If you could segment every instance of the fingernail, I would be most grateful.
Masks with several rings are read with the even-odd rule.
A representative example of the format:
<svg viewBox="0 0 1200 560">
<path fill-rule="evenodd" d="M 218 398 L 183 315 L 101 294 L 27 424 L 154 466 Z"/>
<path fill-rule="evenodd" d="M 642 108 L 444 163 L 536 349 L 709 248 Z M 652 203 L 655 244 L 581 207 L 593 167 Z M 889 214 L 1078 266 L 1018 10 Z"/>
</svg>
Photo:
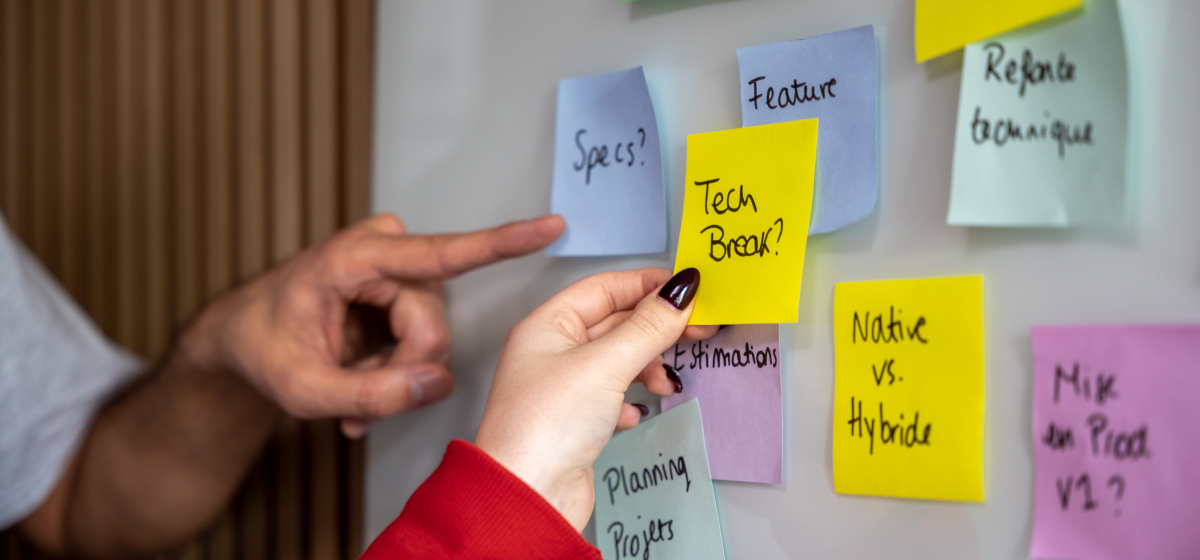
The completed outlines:
<svg viewBox="0 0 1200 560">
<path fill-rule="evenodd" d="M 718 327 L 718 331 L 723 330 L 731 326 L 732 325 L 724 324 L 726 325 L 721 325 Z"/>
<path fill-rule="evenodd" d="M 632 405 L 638 409 L 641 417 L 645 417 L 649 415 L 649 409 L 646 405 L 635 403 Z"/>
<path fill-rule="evenodd" d="M 677 309 L 681 310 L 687 307 L 694 297 L 700 283 L 700 272 L 695 268 L 687 268 L 675 274 L 661 289 L 658 296 L 669 303 Z"/>
<path fill-rule="evenodd" d="M 420 406 L 440 400 L 448 394 L 448 385 L 444 377 L 439 372 L 433 371 L 418 374 L 410 379 L 410 398 L 415 406 Z"/>
<path fill-rule="evenodd" d="M 677 394 L 683 392 L 683 386 L 682 381 L 676 369 L 666 364 L 662 364 L 666 374 L 667 378 L 672 381 L 675 387 L 675 393 Z"/>
</svg>

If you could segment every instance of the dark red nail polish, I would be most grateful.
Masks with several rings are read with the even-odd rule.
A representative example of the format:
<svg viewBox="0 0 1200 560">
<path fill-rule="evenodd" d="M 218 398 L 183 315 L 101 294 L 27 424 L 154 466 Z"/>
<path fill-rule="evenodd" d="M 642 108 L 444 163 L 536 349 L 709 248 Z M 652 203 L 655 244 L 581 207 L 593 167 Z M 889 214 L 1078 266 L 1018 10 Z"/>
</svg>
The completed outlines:
<svg viewBox="0 0 1200 560">
<path fill-rule="evenodd" d="M 666 364 L 662 364 L 666 374 L 667 378 L 672 381 L 675 387 L 675 393 L 677 394 L 683 392 L 683 386 L 682 381 L 676 369 Z"/>
<path fill-rule="evenodd" d="M 649 409 L 646 405 L 635 403 L 632 405 L 638 409 L 641 417 L 645 417 L 649 415 Z"/>
<path fill-rule="evenodd" d="M 697 293 L 700 282 L 700 272 L 695 268 L 687 268 L 675 274 L 661 289 L 657 295 L 679 310 L 685 309 Z"/>
</svg>

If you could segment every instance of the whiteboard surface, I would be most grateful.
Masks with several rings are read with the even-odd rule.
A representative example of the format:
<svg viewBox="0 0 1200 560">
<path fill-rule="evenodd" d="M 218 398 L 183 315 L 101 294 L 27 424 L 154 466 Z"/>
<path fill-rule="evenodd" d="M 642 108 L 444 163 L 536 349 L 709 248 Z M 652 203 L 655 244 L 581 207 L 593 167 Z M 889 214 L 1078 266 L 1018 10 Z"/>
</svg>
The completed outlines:
<svg viewBox="0 0 1200 560">
<path fill-rule="evenodd" d="M 816 558 L 1007 559 L 1028 557 L 1033 500 L 1029 326 L 1039 323 L 1200 322 L 1200 110 L 1194 102 L 1200 87 L 1200 4 L 1186 0 L 1123 1 L 1131 94 L 1129 225 L 1117 230 L 988 229 L 946 226 L 961 53 L 918 66 L 913 59 L 912 0 L 643 0 L 629 4 L 610 0 L 418 0 L 378 2 L 373 207 L 400 214 L 414 233 L 468 230 L 541 214 L 549 208 L 557 79 L 645 66 L 663 143 L 672 253 L 630 258 L 552 259 L 540 254 L 475 272 L 448 283 L 453 369 L 459 384 L 452 397 L 425 410 L 378 424 L 368 439 L 366 538 L 371 540 L 398 514 L 409 495 L 435 469 L 450 438 L 473 439 L 506 330 L 541 302 L 574 280 L 600 271 L 672 264 L 681 207 L 686 135 L 740 126 L 736 48 L 817 35 L 873 23 L 881 55 L 880 147 L 881 191 L 876 212 L 847 230 L 810 238 L 797 325 L 781 327 L 786 447 L 783 484 L 715 483 L 729 559 Z M 834 282 L 968 274 L 984 275 L 986 348 L 985 503 L 961 504 L 835 495 L 831 471 L 833 368 L 831 329 Z"/>
</svg>

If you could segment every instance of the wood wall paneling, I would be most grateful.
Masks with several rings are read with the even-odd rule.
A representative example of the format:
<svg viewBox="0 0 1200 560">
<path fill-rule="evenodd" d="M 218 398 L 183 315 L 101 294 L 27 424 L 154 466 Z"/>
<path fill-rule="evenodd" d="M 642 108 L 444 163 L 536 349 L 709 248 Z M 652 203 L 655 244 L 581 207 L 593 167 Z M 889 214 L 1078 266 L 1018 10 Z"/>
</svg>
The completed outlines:
<svg viewBox="0 0 1200 560">
<path fill-rule="evenodd" d="M 211 298 L 368 213 L 374 4 L 367 0 L 0 0 L 0 208 L 9 224 L 111 338 L 153 362 L 168 345 L 173 332 Z M 335 421 L 303 422 L 287 417 L 231 505 L 202 536 L 164 557 L 180 559 L 336 559 L 357 557 L 361 544 L 363 447 L 341 437 Z M 0 557 L 18 559 L 38 556 L 11 531 L 0 535 Z"/>
</svg>

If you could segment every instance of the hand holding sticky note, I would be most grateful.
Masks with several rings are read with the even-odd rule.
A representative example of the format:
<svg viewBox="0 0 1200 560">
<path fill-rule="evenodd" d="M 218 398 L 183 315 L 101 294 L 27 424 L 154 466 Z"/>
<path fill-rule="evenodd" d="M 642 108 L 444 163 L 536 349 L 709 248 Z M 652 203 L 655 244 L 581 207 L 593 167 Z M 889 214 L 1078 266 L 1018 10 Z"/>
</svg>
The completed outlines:
<svg viewBox="0 0 1200 560">
<path fill-rule="evenodd" d="M 688 136 L 684 204 L 675 272 L 691 267 L 700 269 L 703 289 L 698 292 L 690 324 L 796 323 L 812 196 L 818 129 L 817 118 L 692 135 Z"/>
<path fill-rule="evenodd" d="M 597 544 L 605 560 L 652 558 L 659 560 L 721 560 L 725 558 L 713 487 L 706 458 L 700 406 L 693 400 L 644 422 L 636 428 L 614 435 L 594 464 L 595 512 Z"/>
<path fill-rule="evenodd" d="M 982 280 L 979 276 L 905 280 L 837 283 L 834 298 L 835 387 L 833 434 L 833 463 L 835 491 L 842 493 L 925 499 L 983 501 L 982 466 L 984 383 L 982 305 Z"/>
</svg>

